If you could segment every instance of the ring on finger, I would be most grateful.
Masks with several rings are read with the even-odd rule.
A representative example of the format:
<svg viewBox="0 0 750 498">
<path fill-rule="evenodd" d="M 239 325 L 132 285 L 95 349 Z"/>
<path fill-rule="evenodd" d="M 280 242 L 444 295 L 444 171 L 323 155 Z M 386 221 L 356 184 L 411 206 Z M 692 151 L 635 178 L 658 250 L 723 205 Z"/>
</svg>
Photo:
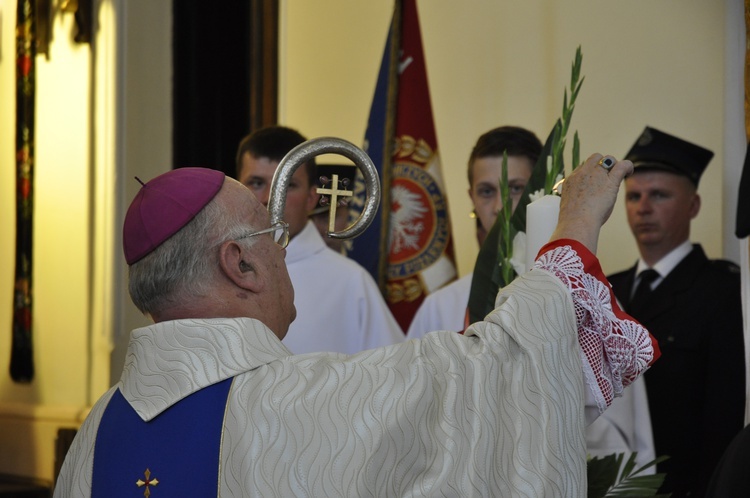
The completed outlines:
<svg viewBox="0 0 750 498">
<path fill-rule="evenodd" d="M 603 156 L 597 163 L 597 165 L 602 167 L 603 168 L 608 172 L 612 169 L 616 162 L 616 160 L 611 156 Z"/>
<path fill-rule="evenodd" d="M 616 161 L 612 156 L 603 156 L 596 164 L 600 166 L 609 172 L 613 167 L 615 165 Z"/>
</svg>

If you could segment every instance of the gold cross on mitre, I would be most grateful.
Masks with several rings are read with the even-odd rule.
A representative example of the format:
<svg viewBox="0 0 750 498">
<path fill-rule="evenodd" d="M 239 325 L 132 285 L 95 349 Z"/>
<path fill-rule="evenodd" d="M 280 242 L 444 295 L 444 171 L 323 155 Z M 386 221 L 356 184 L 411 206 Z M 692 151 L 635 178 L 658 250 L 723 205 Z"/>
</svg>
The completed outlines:
<svg viewBox="0 0 750 498">
<path fill-rule="evenodd" d="M 321 187 L 316 190 L 317 193 L 323 195 L 330 195 L 329 221 L 328 228 L 329 233 L 335 231 L 335 225 L 336 211 L 339 201 L 339 197 L 350 197 L 353 195 L 353 191 L 344 189 L 344 190 L 338 189 L 339 179 L 338 174 L 333 173 L 330 188 Z M 321 176 L 321 180 L 327 181 L 327 178 Z M 346 178 L 343 183 L 345 189 L 346 187 Z M 321 203 L 323 203 L 323 199 L 321 199 Z"/>
<path fill-rule="evenodd" d="M 146 480 L 138 479 L 136 483 L 138 487 L 145 487 L 144 496 L 147 498 L 150 496 L 150 486 L 154 486 L 158 485 L 159 481 L 155 478 L 151 479 L 150 477 L 151 473 L 147 467 L 144 474 Z"/>
</svg>

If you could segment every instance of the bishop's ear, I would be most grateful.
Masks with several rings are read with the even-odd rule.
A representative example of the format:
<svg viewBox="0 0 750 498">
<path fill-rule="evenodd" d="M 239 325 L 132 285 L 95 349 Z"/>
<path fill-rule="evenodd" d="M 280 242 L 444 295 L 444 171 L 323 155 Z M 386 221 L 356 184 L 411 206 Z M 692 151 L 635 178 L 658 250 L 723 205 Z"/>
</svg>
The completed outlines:
<svg viewBox="0 0 750 498">
<path fill-rule="evenodd" d="M 237 286 L 250 291 L 257 292 L 260 288 L 260 281 L 257 269 L 257 261 L 253 253 L 235 241 L 227 241 L 219 247 L 219 261 L 221 269 L 225 276 Z"/>
</svg>

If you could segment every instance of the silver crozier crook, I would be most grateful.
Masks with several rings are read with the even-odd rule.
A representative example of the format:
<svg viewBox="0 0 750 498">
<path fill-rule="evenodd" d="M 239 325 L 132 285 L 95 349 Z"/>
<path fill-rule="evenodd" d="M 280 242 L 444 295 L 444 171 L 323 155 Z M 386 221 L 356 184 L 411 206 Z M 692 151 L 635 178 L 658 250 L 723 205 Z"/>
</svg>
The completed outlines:
<svg viewBox="0 0 750 498">
<path fill-rule="evenodd" d="M 322 137 L 309 140 L 299 145 L 286 154 L 280 162 L 272 180 L 268 208 L 271 224 L 282 221 L 286 202 L 286 193 L 292 177 L 297 168 L 316 156 L 329 153 L 341 155 L 351 160 L 362 173 L 364 178 L 366 193 L 364 208 L 355 222 L 347 228 L 339 232 L 327 231 L 329 237 L 337 239 L 353 238 L 359 236 L 372 222 L 376 215 L 381 196 L 380 183 L 377 171 L 369 156 L 360 148 L 345 140 L 331 137 Z"/>
</svg>

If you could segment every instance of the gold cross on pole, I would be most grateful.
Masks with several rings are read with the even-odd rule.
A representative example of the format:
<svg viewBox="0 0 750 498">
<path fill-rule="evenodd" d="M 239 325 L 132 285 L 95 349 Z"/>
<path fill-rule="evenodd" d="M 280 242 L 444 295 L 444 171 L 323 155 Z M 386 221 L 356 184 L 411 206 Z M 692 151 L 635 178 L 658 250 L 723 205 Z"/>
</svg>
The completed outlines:
<svg viewBox="0 0 750 498">
<path fill-rule="evenodd" d="M 349 190 L 342 190 L 338 189 L 339 180 L 338 175 L 334 173 L 332 176 L 331 188 L 327 188 L 321 187 L 317 189 L 317 193 L 323 195 L 331 195 L 330 203 L 328 232 L 335 232 L 335 225 L 336 211 L 338 203 L 338 197 L 351 197 L 354 193 Z"/>
<path fill-rule="evenodd" d="M 159 481 L 155 478 L 151 479 L 150 476 L 151 474 L 149 469 L 147 468 L 144 474 L 146 480 L 138 479 L 136 483 L 138 487 L 144 487 L 145 485 L 144 497 L 148 498 L 151 495 L 149 487 L 158 485 Z"/>
</svg>

